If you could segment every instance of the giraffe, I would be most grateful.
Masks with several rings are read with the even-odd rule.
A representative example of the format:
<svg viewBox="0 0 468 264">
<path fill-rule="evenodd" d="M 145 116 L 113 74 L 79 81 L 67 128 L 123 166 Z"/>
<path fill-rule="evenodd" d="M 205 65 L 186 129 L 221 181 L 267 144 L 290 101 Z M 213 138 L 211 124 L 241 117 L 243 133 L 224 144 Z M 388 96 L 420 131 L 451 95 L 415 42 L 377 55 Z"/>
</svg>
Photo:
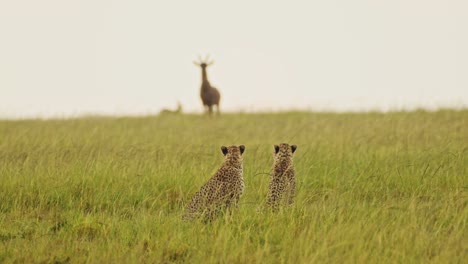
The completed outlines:
<svg viewBox="0 0 468 264">
<path fill-rule="evenodd" d="M 165 108 L 160 111 L 160 114 L 181 114 L 182 112 L 182 106 L 179 100 L 177 103 L 177 108 L 174 110 L 169 109 Z"/>
<path fill-rule="evenodd" d="M 213 105 L 216 105 L 218 115 L 220 112 L 219 106 L 220 100 L 220 94 L 218 90 L 210 84 L 208 80 L 206 68 L 214 63 L 214 61 L 209 61 L 209 54 L 203 61 L 199 56 L 199 62 L 194 61 L 194 64 L 202 68 L 202 82 L 200 92 L 200 94 L 204 108 L 207 110 L 209 115 L 211 115 L 213 111 Z"/>
</svg>

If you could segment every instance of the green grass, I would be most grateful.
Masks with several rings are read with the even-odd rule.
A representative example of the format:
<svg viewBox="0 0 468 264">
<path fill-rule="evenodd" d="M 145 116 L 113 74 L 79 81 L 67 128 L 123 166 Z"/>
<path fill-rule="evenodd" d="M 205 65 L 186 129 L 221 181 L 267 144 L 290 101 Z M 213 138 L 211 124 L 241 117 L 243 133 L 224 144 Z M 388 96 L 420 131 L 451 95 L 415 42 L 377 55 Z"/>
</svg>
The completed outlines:
<svg viewBox="0 0 468 264">
<path fill-rule="evenodd" d="M 337 263 L 397 262 L 402 263 L 461 263 L 468 258 L 467 206 L 468 198 L 468 111 L 443 110 L 438 112 L 358 113 L 335 114 L 322 113 L 228 114 L 215 118 L 193 115 L 176 115 L 134 118 L 86 118 L 66 120 L 46 120 L 0 121 L 0 262 L 37 263 L 169 263 L 173 262 L 202 263 Z M 180 220 L 184 208 L 201 185 L 216 171 L 223 159 L 220 145 L 245 144 L 244 175 L 246 187 L 239 209 L 209 224 L 184 222 Z M 274 145 L 282 142 L 297 144 L 295 163 L 298 182 L 296 205 L 275 214 L 257 209 L 265 202 Z"/>
</svg>

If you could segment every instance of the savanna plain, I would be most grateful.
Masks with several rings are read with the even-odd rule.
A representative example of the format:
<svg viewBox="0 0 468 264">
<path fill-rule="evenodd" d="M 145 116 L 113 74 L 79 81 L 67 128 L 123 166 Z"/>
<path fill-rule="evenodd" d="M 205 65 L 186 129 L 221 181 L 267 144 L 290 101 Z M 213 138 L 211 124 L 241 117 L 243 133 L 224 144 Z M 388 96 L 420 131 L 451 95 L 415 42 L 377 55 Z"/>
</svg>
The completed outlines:
<svg viewBox="0 0 468 264">
<path fill-rule="evenodd" d="M 468 110 L 441 110 L 434 112 L 421 111 L 384 113 L 315 113 L 301 112 L 250 114 L 225 114 L 213 117 L 186 114 L 139 117 L 87 117 L 72 119 L 0 121 L 0 263 L 396 263 L 464 263 L 468 258 L 467 208 L 468 194 Z M 245 191 L 238 208 L 210 223 L 181 221 L 181 216 L 192 195 L 210 178 L 224 160 L 220 146 L 245 144 L 244 163 Z M 297 178 L 297 193 L 295 205 L 273 214 L 264 208 L 273 158 L 273 145 L 283 142 L 298 145 L 294 160 Z"/>
</svg>

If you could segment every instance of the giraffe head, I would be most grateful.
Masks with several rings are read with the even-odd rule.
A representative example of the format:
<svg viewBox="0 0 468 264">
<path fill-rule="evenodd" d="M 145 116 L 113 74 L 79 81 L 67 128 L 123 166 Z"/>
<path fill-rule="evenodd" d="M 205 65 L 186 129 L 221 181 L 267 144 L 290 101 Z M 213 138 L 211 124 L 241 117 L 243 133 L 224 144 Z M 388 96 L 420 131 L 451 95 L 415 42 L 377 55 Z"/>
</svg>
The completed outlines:
<svg viewBox="0 0 468 264">
<path fill-rule="evenodd" d="M 212 59 L 210 62 L 209 57 L 209 55 L 207 55 L 204 61 L 199 55 L 198 58 L 198 62 L 196 61 L 192 62 L 196 65 L 199 66 L 204 69 L 209 66 L 213 64 L 214 62 Z"/>
</svg>

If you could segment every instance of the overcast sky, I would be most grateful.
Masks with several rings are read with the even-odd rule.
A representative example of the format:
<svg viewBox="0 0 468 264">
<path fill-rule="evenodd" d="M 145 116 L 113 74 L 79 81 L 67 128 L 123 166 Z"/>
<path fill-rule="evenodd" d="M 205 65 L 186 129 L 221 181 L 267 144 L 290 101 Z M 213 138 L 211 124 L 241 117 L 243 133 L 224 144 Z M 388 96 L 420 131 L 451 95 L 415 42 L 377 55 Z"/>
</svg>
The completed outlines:
<svg viewBox="0 0 468 264">
<path fill-rule="evenodd" d="M 211 84 L 219 88 L 222 96 L 222 110 L 237 111 L 301 109 L 346 111 L 402 109 L 468 106 L 468 0 L 405 0 L 379 1 L 375 0 L 285 1 L 207 1 L 116 1 L 98 0 L 62 1 L 0 1 L 0 117 L 71 116 L 86 114 L 155 114 L 162 108 L 174 108 L 179 100 L 187 111 L 202 111 L 199 95 L 201 72 L 192 62 L 199 55 L 211 54 L 216 63 L 207 70 Z"/>
</svg>

